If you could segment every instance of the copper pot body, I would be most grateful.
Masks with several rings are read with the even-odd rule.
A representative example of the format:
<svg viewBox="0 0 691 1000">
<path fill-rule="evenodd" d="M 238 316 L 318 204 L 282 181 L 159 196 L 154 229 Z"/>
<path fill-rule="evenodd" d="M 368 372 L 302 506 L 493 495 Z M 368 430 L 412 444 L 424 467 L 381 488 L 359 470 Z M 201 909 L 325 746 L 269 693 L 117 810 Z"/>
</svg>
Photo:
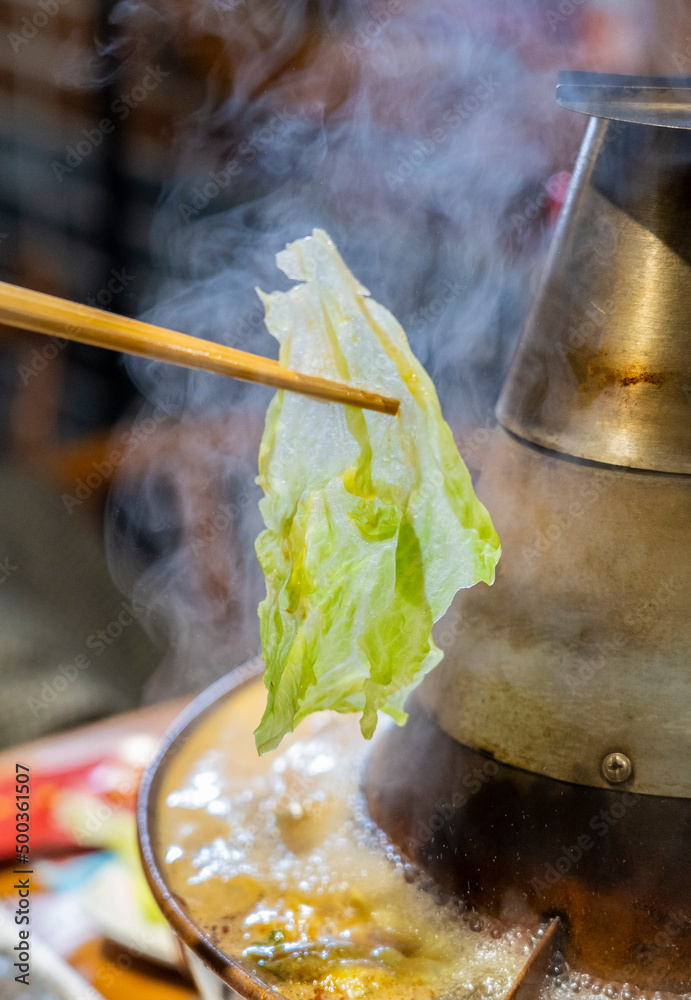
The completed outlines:
<svg viewBox="0 0 691 1000">
<path fill-rule="evenodd" d="M 461 591 L 436 634 L 447 655 L 417 691 L 407 726 L 388 735 L 376 749 L 365 784 L 371 813 L 405 853 L 429 870 L 445 888 L 468 898 L 477 908 L 509 921 L 561 914 L 567 927 L 566 955 L 575 968 L 610 981 L 631 982 L 644 989 L 691 989 L 691 671 L 689 667 L 691 563 L 691 477 L 615 469 L 570 459 L 524 443 L 500 427 L 496 430 L 476 490 L 491 512 L 504 547 L 494 586 Z M 625 754 L 634 767 L 628 781 L 616 786 L 603 774 L 602 763 L 613 751 Z"/>
<path fill-rule="evenodd" d="M 498 403 L 497 414 L 503 425 L 527 440 L 566 454 L 608 464 L 677 473 L 691 472 L 691 112 L 685 108 L 670 120 L 688 127 L 666 127 L 598 117 L 591 118 L 551 248 L 543 280 Z M 598 114 L 626 114 L 626 103 L 611 85 L 595 103 Z M 674 91 L 661 91 L 666 104 L 646 106 L 647 116 L 634 104 L 638 118 L 667 121 L 664 111 L 675 102 Z M 561 102 L 587 111 L 584 100 Z M 641 92 L 625 87 L 624 96 Z"/>
<path fill-rule="evenodd" d="M 627 754 L 634 769 L 625 789 L 649 795 L 691 797 L 691 476 L 664 475 L 596 466 L 532 447 L 497 427 L 476 491 L 490 511 L 503 545 L 494 587 L 479 586 L 460 592 L 436 634 L 446 658 L 421 684 L 417 697 L 429 716 L 460 743 L 490 754 L 506 763 L 556 779 L 603 788 L 612 787 L 602 773 L 602 762 L 611 751 Z"/>
<path fill-rule="evenodd" d="M 503 552 L 494 586 L 461 591 L 435 635 L 447 656 L 416 691 L 407 728 L 389 734 L 376 749 L 365 783 L 372 815 L 402 848 L 447 888 L 468 897 L 475 906 L 508 920 L 560 914 L 567 929 L 566 956 L 577 970 L 648 989 L 691 990 L 691 851 L 691 738 L 691 116 L 691 81 L 645 81 L 569 73 L 559 84 L 563 105 L 593 113 L 539 292 L 499 401 L 496 428 L 476 487 L 498 530 Z"/>
</svg>

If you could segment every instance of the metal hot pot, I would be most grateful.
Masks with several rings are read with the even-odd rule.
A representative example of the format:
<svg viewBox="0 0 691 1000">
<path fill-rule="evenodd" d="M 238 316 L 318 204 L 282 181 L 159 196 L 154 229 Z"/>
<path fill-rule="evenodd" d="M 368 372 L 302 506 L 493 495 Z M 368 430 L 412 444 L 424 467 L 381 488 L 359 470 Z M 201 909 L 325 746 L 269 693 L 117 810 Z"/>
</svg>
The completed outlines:
<svg viewBox="0 0 691 1000">
<path fill-rule="evenodd" d="M 365 782 L 371 814 L 404 850 L 449 889 L 467 894 L 475 905 L 508 920 L 559 914 L 566 929 L 565 954 L 575 968 L 606 979 L 681 992 L 691 989 L 691 240 L 691 79 L 666 80 L 571 73 L 561 75 L 557 96 L 562 106 L 591 115 L 542 284 L 498 404 L 498 425 L 483 467 L 477 493 L 491 512 L 504 548 L 494 587 L 461 591 L 438 636 L 447 656 L 417 691 L 407 725 L 377 747 Z"/>
<path fill-rule="evenodd" d="M 445 888 L 506 923 L 556 918 L 537 957 L 510 996 L 536 997 L 557 943 L 573 968 L 593 976 L 650 990 L 691 991 L 691 321 L 691 81 L 571 74 L 559 78 L 558 101 L 591 117 L 542 283 L 497 407 L 498 420 L 476 489 L 494 519 L 504 547 L 495 585 L 460 593 L 436 636 L 447 656 L 413 696 L 408 724 L 377 739 L 363 781 L 370 814 L 400 850 Z M 175 727 L 141 791 L 140 832 L 145 869 L 159 902 L 187 949 L 206 996 L 262 996 L 262 988 L 200 934 L 166 884 L 156 846 L 157 787 L 178 746 L 214 703 L 246 676 L 242 673 L 209 689 Z"/>
</svg>

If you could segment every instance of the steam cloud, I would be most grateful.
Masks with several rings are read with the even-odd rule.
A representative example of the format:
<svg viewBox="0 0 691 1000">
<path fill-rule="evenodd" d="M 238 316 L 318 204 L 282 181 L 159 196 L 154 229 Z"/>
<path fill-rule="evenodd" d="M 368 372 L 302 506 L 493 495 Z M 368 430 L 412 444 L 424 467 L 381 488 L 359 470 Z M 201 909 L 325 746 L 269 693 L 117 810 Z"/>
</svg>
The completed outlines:
<svg viewBox="0 0 691 1000">
<path fill-rule="evenodd" d="M 146 320 L 258 353 L 275 354 L 253 288 L 287 288 L 273 260 L 285 243 L 321 226 L 331 234 L 352 270 L 401 321 L 416 352 L 435 380 L 447 420 L 459 427 L 487 423 L 491 415 L 546 247 L 546 184 L 553 173 L 571 168 L 585 123 L 559 110 L 553 98 L 558 68 L 587 68 L 574 40 L 585 4 L 579 2 L 555 27 L 545 12 L 561 8 L 544 0 L 492 3 L 439 0 L 383 0 L 379 2 L 203 0 L 161 28 L 163 15 L 153 8 L 127 2 L 116 8 L 115 20 L 146 49 L 148 24 L 162 37 L 213 40 L 218 53 L 206 106 L 180 129 L 178 179 L 164 197 L 153 233 L 154 246 L 169 275 L 153 292 Z M 111 498 L 109 553 L 116 581 L 149 611 L 149 627 L 160 635 L 168 651 L 151 689 L 152 697 L 202 686 L 259 650 L 256 608 L 264 589 L 252 545 L 260 526 L 254 477 L 268 390 L 207 374 L 131 359 L 131 374 L 150 404 L 139 420 L 170 414 L 180 418 L 174 429 L 164 419 L 128 465 Z"/>
</svg>

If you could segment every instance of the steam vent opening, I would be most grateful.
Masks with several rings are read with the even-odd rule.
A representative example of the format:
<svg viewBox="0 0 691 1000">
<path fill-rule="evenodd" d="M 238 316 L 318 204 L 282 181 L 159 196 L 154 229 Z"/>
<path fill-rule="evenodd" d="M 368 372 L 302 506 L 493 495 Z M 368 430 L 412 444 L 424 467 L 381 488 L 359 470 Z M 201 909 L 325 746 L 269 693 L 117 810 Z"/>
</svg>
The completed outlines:
<svg viewBox="0 0 691 1000">
<path fill-rule="evenodd" d="M 8 0 L 0 98 L 0 526 L 0 995 L 195 1000 L 691 1000 L 691 6 L 687 0 L 135 0 Z"/>
</svg>

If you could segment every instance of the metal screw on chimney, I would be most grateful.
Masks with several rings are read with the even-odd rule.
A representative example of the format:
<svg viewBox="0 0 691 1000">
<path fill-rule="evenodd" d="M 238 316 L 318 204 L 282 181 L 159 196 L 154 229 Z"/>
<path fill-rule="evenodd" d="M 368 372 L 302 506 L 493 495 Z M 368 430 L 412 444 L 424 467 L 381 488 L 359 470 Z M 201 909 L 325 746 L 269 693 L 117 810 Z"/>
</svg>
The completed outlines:
<svg viewBox="0 0 691 1000">
<path fill-rule="evenodd" d="M 615 752 L 607 754 L 602 762 L 601 766 L 602 774 L 607 781 L 612 784 L 620 784 L 627 781 L 631 776 L 633 772 L 633 766 L 631 761 L 628 756 L 620 752 Z"/>
</svg>

